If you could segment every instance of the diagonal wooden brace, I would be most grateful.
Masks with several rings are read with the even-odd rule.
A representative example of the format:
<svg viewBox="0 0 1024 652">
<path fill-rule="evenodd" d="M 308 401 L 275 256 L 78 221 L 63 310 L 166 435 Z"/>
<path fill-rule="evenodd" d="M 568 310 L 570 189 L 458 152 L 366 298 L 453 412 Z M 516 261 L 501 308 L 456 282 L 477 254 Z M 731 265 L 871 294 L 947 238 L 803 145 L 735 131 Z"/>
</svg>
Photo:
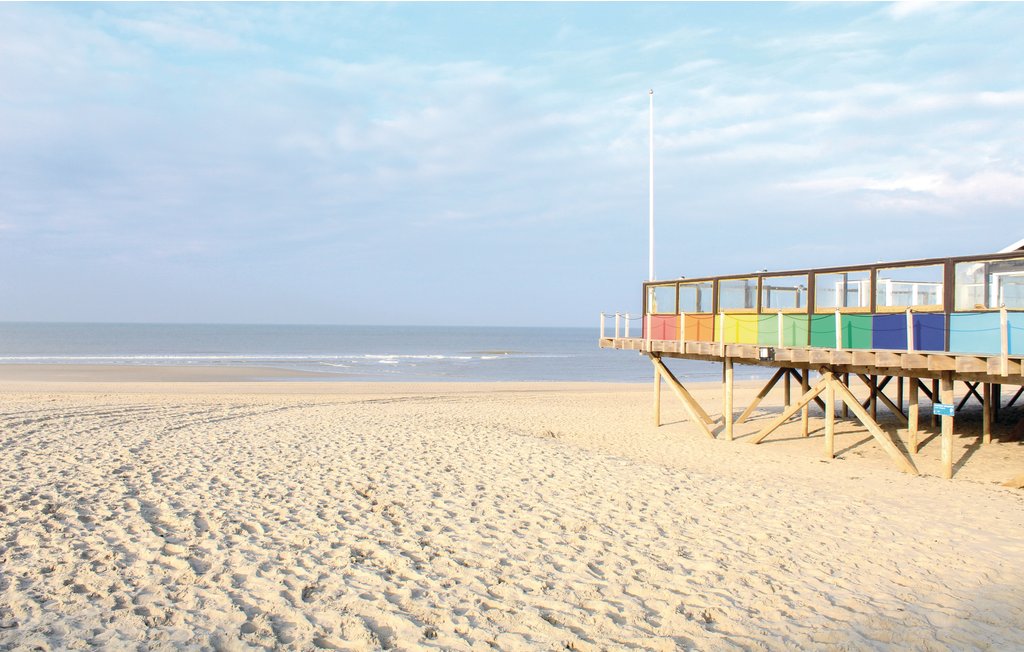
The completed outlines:
<svg viewBox="0 0 1024 652">
<path fill-rule="evenodd" d="M 862 406 L 860 402 L 852 393 L 847 386 L 837 379 L 833 377 L 830 381 L 833 386 L 836 394 L 854 413 L 873 437 L 883 449 L 905 472 L 915 475 L 919 473 L 912 461 L 901 452 L 884 431 Z"/>
<path fill-rule="evenodd" d="M 904 413 L 882 390 L 889 379 L 877 386 L 877 398 L 883 402 L 902 424 L 907 425 L 908 419 Z M 871 385 L 870 378 L 862 374 L 857 374 L 866 384 Z M 862 407 L 866 408 L 867 406 L 860 402 Z"/>
<path fill-rule="evenodd" d="M 963 382 L 967 388 L 967 392 L 957 406 L 955 411 L 960 411 L 966 404 L 972 393 L 983 406 L 985 402 L 984 398 L 977 393 L 977 388 L 980 382 L 976 382 L 972 383 L 968 381 Z"/>
<path fill-rule="evenodd" d="M 802 384 L 803 382 L 803 377 L 800 370 L 794 368 L 787 370 L 793 377 L 796 381 Z M 819 397 L 816 397 L 812 400 L 819 406 L 822 411 L 826 410 L 825 402 Z M 804 375 L 805 374 L 809 373 L 809 369 L 803 371 Z"/>
<path fill-rule="evenodd" d="M 735 423 L 738 424 L 746 420 L 754 411 L 760 403 L 770 392 L 786 372 L 786 368 L 780 368 L 765 385 L 741 415 L 736 419 Z"/>
<path fill-rule="evenodd" d="M 782 414 L 755 436 L 751 441 L 752 444 L 758 444 L 791 417 L 817 397 L 820 393 L 826 389 L 827 385 L 825 377 L 822 377 L 813 387 L 806 392 L 795 402 L 791 405 L 785 408 Z"/>
<path fill-rule="evenodd" d="M 651 359 L 657 372 L 661 374 L 666 383 L 682 402 L 691 422 L 695 423 L 709 438 L 714 439 L 714 435 L 708 427 L 708 423 L 704 420 L 708 417 L 704 411 L 690 394 L 667 368 L 659 358 L 652 356 Z"/>
</svg>

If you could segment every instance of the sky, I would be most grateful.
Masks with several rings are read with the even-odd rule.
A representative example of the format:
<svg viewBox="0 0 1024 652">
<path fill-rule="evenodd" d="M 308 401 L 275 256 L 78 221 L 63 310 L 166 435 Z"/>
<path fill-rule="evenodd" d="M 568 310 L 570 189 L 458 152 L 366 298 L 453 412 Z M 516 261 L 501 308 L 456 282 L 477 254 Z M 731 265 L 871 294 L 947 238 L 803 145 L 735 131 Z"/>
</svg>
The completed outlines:
<svg viewBox="0 0 1024 652">
<path fill-rule="evenodd" d="M 0 4 L 0 321 L 54 321 L 559 326 L 597 326 L 599 312 L 638 310 L 648 265 L 648 88 L 655 91 L 656 277 L 698 276 L 990 252 L 1024 237 L 1024 4 L 631 4 L 294 4 Z"/>
</svg>

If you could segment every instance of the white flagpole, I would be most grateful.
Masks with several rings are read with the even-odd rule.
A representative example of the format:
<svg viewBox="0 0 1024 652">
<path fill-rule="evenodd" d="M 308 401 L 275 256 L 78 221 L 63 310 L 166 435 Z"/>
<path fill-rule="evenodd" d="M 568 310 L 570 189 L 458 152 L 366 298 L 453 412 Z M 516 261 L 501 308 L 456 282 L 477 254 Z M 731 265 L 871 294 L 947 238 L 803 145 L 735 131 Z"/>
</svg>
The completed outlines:
<svg viewBox="0 0 1024 652">
<path fill-rule="evenodd" d="M 653 128 L 653 88 L 649 92 L 649 281 L 655 281 L 654 264 L 654 151 Z"/>
</svg>

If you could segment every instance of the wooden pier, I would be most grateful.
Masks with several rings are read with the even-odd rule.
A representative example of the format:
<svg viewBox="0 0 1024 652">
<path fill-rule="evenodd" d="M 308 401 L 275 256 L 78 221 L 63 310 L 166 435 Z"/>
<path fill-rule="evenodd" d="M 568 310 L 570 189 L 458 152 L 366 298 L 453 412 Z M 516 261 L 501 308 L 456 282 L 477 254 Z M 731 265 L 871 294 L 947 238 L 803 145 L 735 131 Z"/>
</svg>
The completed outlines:
<svg viewBox="0 0 1024 652">
<path fill-rule="evenodd" d="M 918 454 L 922 396 L 929 399 L 941 428 L 941 460 L 945 478 L 953 475 L 954 414 L 973 396 L 982 404 L 982 441 L 992 442 L 992 425 L 999 412 L 1015 406 L 1024 391 L 1024 251 L 973 257 L 905 261 L 856 267 L 828 268 L 653 282 L 644 283 L 644 307 L 640 333 L 630 333 L 629 322 L 637 318 L 616 314 L 613 333 L 606 332 L 608 315 L 601 314 L 601 348 L 634 350 L 649 356 L 655 370 L 654 420 L 660 426 L 661 387 L 664 382 L 683 405 L 689 420 L 706 436 L 733 440 L 737 424 L 743 423 L 781 380 L 786 398 L 783 411 L 749 440 L 756 444 L 766 440 L 779 426 L 800 414 L 804 437 L 809 433 L 810 406 L 820 407 L 825 419 L 824 456 L 833 458 L 837 402 L 842 419 L 852 414 L 900 469 L 917 474 L 914 456 Z M 664 362 L 674 358 L 722 363 L 724 404 L 721 417 L 713 420 Z M 777 369 L 748 407 L 735 417 L 733 383 L 735 365 L 770 367 Z M 895 442 L 876 419 L 880 405 L 907 428 L 908 442 Z M 854 380 L 867 386 L 868 400 L 858 399 L 850 387 Z M 954 383 L 962 383 L 967 391 L 958 405 L 954 405 Z M 1004 407 L 1002 397 L 1004 387 L 1014 392 Z M 799 397 L 791 401 L 792 384 L 799 384 Z M 895 399 L 885 392 L 895 388 Z"/>
</svg>

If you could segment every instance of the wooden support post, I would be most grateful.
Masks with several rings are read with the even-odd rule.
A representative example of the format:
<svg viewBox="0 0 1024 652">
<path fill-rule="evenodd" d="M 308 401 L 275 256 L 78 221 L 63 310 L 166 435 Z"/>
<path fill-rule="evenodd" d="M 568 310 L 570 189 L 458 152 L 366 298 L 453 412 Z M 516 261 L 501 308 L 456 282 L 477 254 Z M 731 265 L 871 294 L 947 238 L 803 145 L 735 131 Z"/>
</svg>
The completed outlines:
<svg viewBox="0 0 1024 652">
<path fill-rule="evenodd" d="M 691 422 L 697 425 L 709 438 L 714 439 L 714 435 L 708 427 L 708 424 L 701 415 L 703 411 L 692 396 L 666 367 L 659 358 L 651 356 L 651 359 L 656 369 L 661 373 L 662 377 L 683 404 Z"/>
<path fill-rule="evenodd" d="M 906 322 L 907 344 L 907 349 L 909 353 L 915 350 L 914 341 L 913 316 L 910 307 L 906 311 Z"/>
<path fill-rule="evenodd" d="M 904 384 L 904 378 L 900 375 L 897 379 L 897 400 L 896 402 L 897 408 L 902 414 L 903 410 Z"/>
<path fill-rule="evenodd" d="M 883 378 L 881 383 L 876 383 L 876 397 L 879 397 L 884 394 L 884 390 L 892 378 L 891 376 Z M 865 384 L 870 387 L 872 379 L 863 374 L 857 374 Z M 871 401 L 871 397 L 861 402 L 862 407 L 869 409 Z"/>
<path fill-rule="evenodd" d="M 920 381 L 916 378 L 911 378 L 908 400 L 908 435 L 911 454 L 917 454 L 919 443 L 918 439 L 919 421 L 919 395 Z"/>
<path fill-rule="evenodd" d="M 661 392 L 662 378 L 659 370 L 655 366 L 654 373 L 654 424 L 656 428 L 661 426 Z"/>
<path fill-rule="evenodd" d="M 833 378 L 832 383 L 839 397 L 854 413 L 873 437 L 890 457 L 899 464 L 904 471 L 917 476 L 918 472 L 912 461 L 899 450 L 886 433 L 870 416 L 846 385 Z"/>
<path fill-rule="evenodd" d="M 783 388 L 784 407 L 789 407 L 791 403 L 791 374 L 789 369 L 787 369 L 784 379 L 784 390 Z"/>
<path fill-rule="evenodd" d="M 784 324 L 783 313 L 780 309 L 777 314 L 777 345 L 779 348 L 783 348 L 784 336 Z"/>
<path fill-rule="evenodd" d="M 950 416 L 941 416 L 941 435 L 942 439 L 941 458 L 943 469 L 943 478 L 952 478 L 953 434 L 954 418 Z M 949 371 L 943 371 L 941 377 L 941 402 L 948 404 L 953 403 L 953 373 Z"/>
<path fill-rule="evenodd" d="M 993 419 L 996 423 L 999 421 L 1002 404 L 1001 397 L 1001 388 L 1002 386 L 999 382 L 993 385 Z"/>
<path fill-rule="evenodd" d="M 834 459 L 835 412 L 835 406 L 836 394 L 831 372 L 827 372 L 823 374 L 823 378 L 827 376 L 826 380 L 827 384 L 826 397 L 825 426 L 825 455 L 827 459 Z"/>
<path fill-rule="evenodd" d="M 902 411 L 882 391 L 892 377 L 887 377 L 880 385 L 876 387 L 876 398 L 882 401 L 890 410 L 898 420 L 905 424 L 907 422 L 907 418 Z M 871 385 L 875 377 L 869 377 L 862 374 L 856 374 L 860 379 L 867 384 Z M 866 408 L 868 407 L 865 403 L 861 403 L 862 407 Z"/>
<path fill-rule="evenodd" d="M 751 441 L 752 444 L 758 444 L 765 438 L 816 397 L 826 388 L 827 383 L 823 377 L 815 386 L 805 393 L 792 405 L 785 408 L 781 415 L 754 437 Z"/>
<path fill-rule="evenodd" d="M 734 374 L 733 367 L 733 359 L 730 357 L 725 357 L 723 363 L 724 385 L 724 404 L 723 408 L 724 420 L 724 428 L 726 440 L 733 441 L 733 378 Z"/>
<path fill-rule="evenodd" d="M 933 405 L 940 402 L 939 383 L 939 379 L 932 379 L 931 397 Z M 939 422 L 938 416 L 934 414 L 934 410 L 933 409 L 930 422 L 932 427 L 936 427 Z"/>
<path fill-rule="evenodd" d="M 809 437 L 809 404 L 805 404 L 801 410 L 801 431 L 803 437 Z M 809 390 L 809 379 L 810 369 L 804 369 L 801 378 L 801 389 L 803 395 Z"/>
<path fill-rule="evenodd" d="M 849 407 L 843 401 L 842 408 L 842 415 L 843 419 L 849 419 Z M 849 387 L 850 381 L 850 374 L 846 372 L 843 376 L 843 381 L 846 386 Z"/>
<path fill-rule="evenodd" d="M 870 375 L 870 383 L 869 406 L 871 418 L 877 421 L 877 396 L 878 392 L 877 379 L 877 375 Z"/>
<path fill-rule="evenodd" d="M 784 375 L 788 375 L 787 368 L 779 368 L 768 383 L 767 382 L 751 403 L 740 416 L 736 419 L 735 423 L 738 424 L 746 420 L 777 383 L 780 378 Z"/>
<path fill-rule="evenodd" d="M 983 444 L 991 444 L 991 424 L 992 418 L 991 402 L 992 390 L 991 383 L 983 383 L 983 397 L 982 401 L 983 405 Z"/>
</svg>

